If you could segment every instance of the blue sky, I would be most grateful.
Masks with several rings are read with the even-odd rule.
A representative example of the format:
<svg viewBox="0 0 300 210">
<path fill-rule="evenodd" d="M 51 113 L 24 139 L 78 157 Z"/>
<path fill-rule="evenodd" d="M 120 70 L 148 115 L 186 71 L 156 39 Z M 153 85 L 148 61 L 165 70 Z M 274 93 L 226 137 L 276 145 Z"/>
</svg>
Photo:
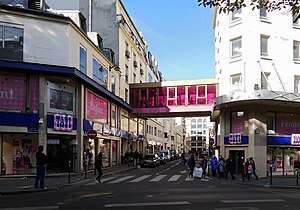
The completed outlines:
<svg viewBox="0 0 300 210">
<path fill-rule="evenodd" d="M 146 41 L 148 41 L 150 50 L 157 60 L 160 70 L 167 81 L 178 80 L 205 79 L 215 77 L 214 68 L 214 31 L 212 27 L 213 15 L 213 9 L 208 8 L 198 7 L 197 0 L 121 0 L 138 30 L 143 32 Z"/>
</svg>

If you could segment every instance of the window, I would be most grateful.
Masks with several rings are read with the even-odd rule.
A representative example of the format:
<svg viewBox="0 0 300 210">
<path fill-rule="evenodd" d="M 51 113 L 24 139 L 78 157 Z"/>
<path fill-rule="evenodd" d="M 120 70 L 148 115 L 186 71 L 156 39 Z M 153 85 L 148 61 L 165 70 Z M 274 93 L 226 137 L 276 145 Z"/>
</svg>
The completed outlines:
<svg viewBox="0 0 300 210">
<path fill-rule="evenodd" d="M 86 50 L 82 47 L 80 47 L 80 71 L 86 74 L 87 62 L 87 55 Z"/>
<path fill-rule="evenodd" d="M 268 42 L 269 36 L 263 35 L 261 35 L 261 56 L 268 56 Z"/>
<path fill-rule="evenodd" d="M 137 74 L 133 73 L 133 83 L 136 83 L 136 75 Z"/>
<path fill-rule="evenodd" d="M 148 82 L 152 82 L 153 79 L 150 73 L 148 73 Z"/>
<path fill-rule="evenodd" d="M 294 93 L 300 93 L 300 76 L 295 76 L 294 81 Z"/>
<path fill-rule="evenodd" d="M 270 134 L 274 134 L 275 132 L 275 113 L 271 112 L 267 112 L 267 133 Z"/>
<path fill-rule="evenodd" d="M 125 102 L 128 103 L 128 90 L 129 89 L 125 88 Z"/>
<path fill-rule="evenodd" d="M 268 78 L 270 74 L 270 73 L 263 72 L 262 74 L 261 72 L 261 89 L 267 89 L 268 90 L 269 89 Z"/>
<path fill-rule="evenodd" d="M 117 109 L 116 105 L 113 105 L 112 103 L 111 108 L 111 126 L 117 128 Z"/>
<path fill-rule="evenodd" d="M 242 10 L 241 8 L 237 10 L 234 10 L 231 14 L 231 22 L 235 22 L 239 20 L 241 20 Z"/>
<path fill-rule="evenodd" d="M 261 8 L 260 11 L 260 18 L 263 19 L 267 19 L 267 12 L 266 8 Z"/>
<path fill-rule="evenodd" d="M 300 42 L 298 41 L 293 41 L 293 57 L 294 61 L 300 61 Z"/>
<path fill-rule="evenodd" d="M 241 74 L 235 74 L 237 75 L 232 75 L 230 76 L 231 84 L 231 91 L 234 91 L 241 90 L 242 82 L 242 78 Z"/>
<path fill-rule="evenodd" d="M 111 77 L 111 91 L 113 94 L 117 94 L 115 92 L 116 87 L 115 89 L 115 82 L 116 84 L 115 77 L 113 74 Z"/>
<path fill-rule="evenodd" d="M 236 111 L 238 112 L 232 112 L 231 115 L 231 133 L 239 133 L 243 134 L 244 124 L 244 112 L 240 111 Z"/>
<path fill-rule="evenodd" d="M 105 87 L 107 87 L 107 69 L 102 66 L 101 65 L 94 57 L 93 60 L 93 79 L 101 85 Z"/>
<path fill-rule="evenodd" d="M 242 37 L 237 37 L 239 38 L 233 39 L 231 41 L 231 58 L 234 58 L 242 56 Z"/>
<path fill-rule="evenodd" d="M 22 28 L 11 27 L 7 26 L 0 26 L 0 49 L 1 47 L 0 55 L 0 59 L 23 61 L 23 42 L 24 32 Z"/>
<path fill-rule="evenodd" d="M 299 27 L 300 27 L 300 13 L 298 14 L 293 15 L 293 25 Z"/>
</svg>

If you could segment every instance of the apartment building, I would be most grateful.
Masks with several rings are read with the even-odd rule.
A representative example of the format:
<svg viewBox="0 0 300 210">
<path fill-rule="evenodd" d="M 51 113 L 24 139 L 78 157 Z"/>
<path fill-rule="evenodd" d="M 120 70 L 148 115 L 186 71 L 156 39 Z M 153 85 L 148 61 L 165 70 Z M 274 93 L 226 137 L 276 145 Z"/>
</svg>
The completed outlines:
<svg viewBox="0 0 300 210">
<path fill-rule="evenodd" d="M 299 54 L 300 28 L 299 21 L 294 21 L 296 17 L 286 10 L 268 12 L 264 9 L 252 10 L 251 6 L 225 14 L 215 14 L 213 26 L 215 30 L 215 58 L 216 76 L 219 80 L 219 95 L 216 99 L 212 119 L 217 123 L 215 128 L 217 135 L 216 142 L 222 156 L 227 158 L 230 154 L 236 161 L 236 171 L 241 172 L 246 158 L 253 157 L 256 162 L 258 176 L 265 177 L 272 164 L 274 175 L 286 175 L 293 174 L 293 164 L 300 156 L 300 91 L 299 87 L 300 69 Z"/>
<path fill-rule="evenodd" d="M 42 6 L 32 7 L 28 4 L 20 4 L 16 6 L 0 5 L 0 46 L 0 88 L 1 92 L 0 103 L 0 153 L 7 168 L 5 173 L 12 174 L 26 174 L 35 173 L 35 153 L 38 145 L 43 145 L 47 153 L 48 158 L 47 173 L 67 172 L 70 163 L 71 171 L 80 172 L 86 166 L 88 170 L 94 168 L 95 156 L 101 148 L 104 154 L 104 166 L 111 166 L 119 164 L 122 138 L 128 141 L 129 114 L 132 110 L 129 104 L 116 95 L 114 89 L 119 89 L 118 78 L 114 84 L 111 77 L 119 78 L 120 72 L 113 60 L 113 51 L 102 47 L 102 39 L 100 35 L 92 32 L 87 33 L 83 15 L 78 11 L 69 11 L 62 15 L 49 10 Z M 92 129 L 97 131 L 97 138 L 89 139 L 86 132 Z"/>
</svg>

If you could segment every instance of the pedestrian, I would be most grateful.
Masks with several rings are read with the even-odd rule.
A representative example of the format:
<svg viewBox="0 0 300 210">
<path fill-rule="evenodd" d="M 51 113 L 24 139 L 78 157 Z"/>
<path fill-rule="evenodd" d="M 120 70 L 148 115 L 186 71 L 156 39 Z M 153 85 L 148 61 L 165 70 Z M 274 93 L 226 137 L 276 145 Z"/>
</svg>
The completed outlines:
<svg viewBox="0 0 300 210">
<path fill-rule="evenodd" d="M 140 151 L 139 156 L 139 165 L 141 165 L 143 161 L 143 155 L 142 151 Z"/>
<path fill-rule="evenodd" d="M 135 162 L 134 160 L 136 167 L 138 164 L 138 162 L 139 154 L 137 150 L 137 148 L 134 153 L 134 158 Z M 134 163 L 133 164 L 134 166 Z"/>
<path fill-rule="evenodd" d="M 131 150 L 129 156 L 130 156 L 129 165 L 134 165 L 134 154 L 133 150 Z"/>
<path fill-rule="evenodd" d="M 232 180 L 236 179 L 235 178 L 234 174 L 233 173 L 233 161 L 230 155 L 226 160 L 226 173 L 225 178 L 228 179 L 228 174 L 230 173 Z"/>
<path fill-rule="evenodd" d="M 217 176 L 218 162 L 218 158 L 217 160 L 216 156 L 213 155 L 212 159 L 211 160 L 211 166 L 212 174 L 214 177 Z"/>
<path fill-rule="evenodd" d="M 129 158 L 130 155 L 128 151 L 126 149 L 125 156 L 126 165 L 127 163 L 129 167 L 129 160 L 130 156 Z"/>
<path fill-rule="evenodd" d="M 202 172 L 203 170 L 202 174 L 202 178 L 206 178 L 206 173 L 208 162 L 207 158 L 205 156 L 202 162 Z"/>
<path fill-rule="evenodd" d="M 222 178 L 226 178 L 224 177 L 225 173 L 225 161 L 223 157 L 221 155 L 220 157 L 218 166 L 218 170 L 219 180 L 222 176 Z"/>
<path fill-rule="evenodd" d="M 195 166 L 195 159 L 193 154 L 192 154 L 188 161 L 188 165 L 190 169 L 189 177 L 193 178 L 193 174 Z"/>
<path fill-rule="evenodd" d="M 44 187 L 45 173 L 46 167 L 47 157 L 43 152 L 43 146 L 41 145 L 39 146 L 38 147 L 38 151 L 36 153 L 36 173 L 35 184 L 35 188 L 39 188 L 38 187 L 42 189 L 47 189 Z"/>
<path fill-rule="evenodd" d="M 102 171 L 103 164 L 102 159 L 103 155 L 101 151 L 100 151 L 97 157 L 97 162 L 96 166 L 97 164 L 98 175 L 95 180 L 96 180 L 97 183 L 101 182 L 102 184 L 103 182 L 101 179 L 101 178 L 103 174 L 103 169 Z"/>
<path fill-rule="evenodd" d="M 254 157 L 250 157 L 248 162 L 246 164 L 247 175 L 247 179 L 250 180 L 251 173 L 252 174 L 255 176 L 256 180 L 258 180 L 258 177 L 256 173 L 256 169 L 255 162 L 253 158 Z"/>
<path fill-rule="evenodd" d="M 186 163 L 185 155 L 184 151 L 181 155 L 181 163 L 185 165 Z"/>
</svg>

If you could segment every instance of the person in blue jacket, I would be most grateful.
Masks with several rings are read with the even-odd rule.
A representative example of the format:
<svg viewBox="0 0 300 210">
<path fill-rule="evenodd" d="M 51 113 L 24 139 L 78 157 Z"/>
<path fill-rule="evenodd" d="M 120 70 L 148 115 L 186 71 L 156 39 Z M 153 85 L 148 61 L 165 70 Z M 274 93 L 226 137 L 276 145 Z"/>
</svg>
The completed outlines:
<svg viewBox="0 0 300 210">
<path fill-rule="evenodd" d="M 214 155 L 211 160 L 211 166 L 212 174 L 214 177 L 217 176 L 218 162 L 218 160 Z"/>
</svg>

